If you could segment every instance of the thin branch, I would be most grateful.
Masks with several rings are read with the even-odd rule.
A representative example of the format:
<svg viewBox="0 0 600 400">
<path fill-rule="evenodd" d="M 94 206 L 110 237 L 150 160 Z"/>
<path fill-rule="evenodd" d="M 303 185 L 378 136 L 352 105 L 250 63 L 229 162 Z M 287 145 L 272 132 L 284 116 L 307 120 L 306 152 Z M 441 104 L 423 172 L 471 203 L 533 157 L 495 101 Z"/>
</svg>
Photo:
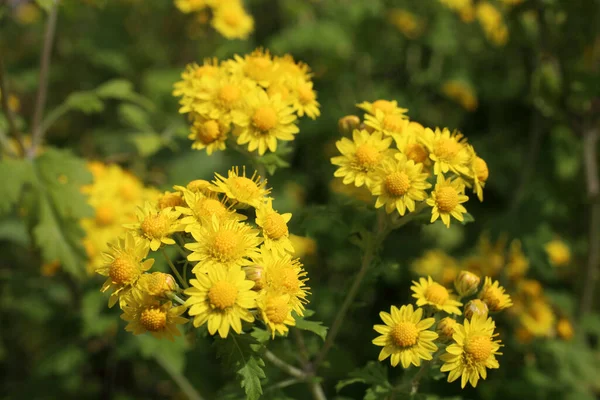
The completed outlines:
<svg viewBox="0 0 600 400">
<path fill-rule="evenodd" d="M 267 387 L 264 391 L 265 394 L 273 391 L 278 389 L 282 389 L 295 384 L 302 382 L 302 381 L 296 378 L 291 378 L 284 380 L 272 385 L 272 386 Z"/>
<path fill-rule="evenodd" d="M 60 0 L 54 0 L 46 26 L 43 48 L 40 61 L 40 68 L 39 83 L 32 125 L 32 142 L 28 152 L 29 158 L 33 158 L 39 145 L 41 144 L 43 137 L 43 131 L 40 127 L 42 120 L 46 103 L 48 84 L 48 76 L 54 39 L 55 35 L 58 12 L 58 5 Z"/>
<path fill-rule="evenodd" d="M 324 392 L 322 387 L 318 381 L 312 381 L 314 382 L 309 382 L 309 387 L 313 396 L 314 400 L 327 400 L 327 398 Z"/>
<path fill-rule="evenodd" d="M 585 131 L 583 139 L 584 143 L 583 149 L 584 163 L 586 179 L 587 195 L 591 203 L 590 207 L 588 247 L 588 259 L 584 276 L 582 293 L 580 307 L 580 317 L 590 312 L 592 308 L 594 297 L 594 291 L 600 273 L 599 269 L 600 263 L 600 233 L 599 229 L 600 221 L 600 182 L 598 174 L 598 156 L 597 147 L 599 136 L 599 132 L 597 128 L 592 128 Z"/>
<path fill-rule="evenodd" d="M 293 366 L 282 360 L 273 353 L 267 349 L 264 350 L 263 356 L 274 365 L 289 375 L 298 379 L 302 380 L 306 380 L 307 374 L 303 371 Z"/>
<path fill-rule="evenodd" d="M 13 113 L 8 104 L 9 92 L 6 83 L 4 66 L 2 58 L 0 58 L 0 90 L 1 104 L 2 110 L 6 118 L 8 125 L 8 129 L 9 135 L 14 136 L 16 140 L 19 147 L 19 152 L 24 155 L 24 148 L 23 139 L 21 133 L 18 129 L 15 122 Z"/>
<path fill-rule="evenodd" d="M 162 356 L 158 355 L 155 358 L 158 364 L 162 367 L 178 386 L 181 390 L 187 397 L 190 400 L 205 400 L 200 394 L 193 386 L 185 376 L 174 369 L 169 363 L 164 360 Z"/>
<path fill-rule="evenodd" d="M 421 380 L 425 373 L 429 370 L 430 362 L 431 361 L 425 361 L 417 373 L 414 377 L 411 382 L 411 397 L 414 397 L 418 391 L 420 383 Z"/>
</svg>

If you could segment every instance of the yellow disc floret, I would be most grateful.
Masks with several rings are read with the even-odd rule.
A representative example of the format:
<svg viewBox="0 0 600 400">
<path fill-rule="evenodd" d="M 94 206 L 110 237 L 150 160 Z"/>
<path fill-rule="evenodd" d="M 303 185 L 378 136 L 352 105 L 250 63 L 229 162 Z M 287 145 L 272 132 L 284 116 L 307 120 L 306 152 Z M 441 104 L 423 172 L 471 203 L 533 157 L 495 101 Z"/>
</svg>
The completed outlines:
<svg viewBox="0 0 600 400">
<path fill-rule="evenodd" d="M 438 208 L 441 212 L 451 212 L 459 203 L 459 199 L 458 192 L 453 187 L 449 186 L 444 186 L 435 191 L 437 196 L 436 201 Z"/>
<path fill-rule="evenodd" d="M 110 264 L 109 269 L 109 276 L 115 284 L 130 284 L 138 278 L 140 274 L 140 268 L 138 264 L 132 259 L 126 256 L 122 256 L 114 259 L 114 261 Z"/>
<path fill-rule="evenodd" d="M 401 196 L 407 193 L 410 188 L 410 181 L 408 176 L 405 172 L 401 171 L 402 172 L 395 172 L 389 175 L 385 179 L 385 187 L 387 191 L 391 194 L 395 196 Z"/>
<path fill-rule="evenodd" d="M 273 297 L 268 299 L 266 305 L 266 314 L 269 320 L 275 324 L 279 324 L 283 323 L 286 319 L 290 310 L 288 303 L 288 296 L 279 296 L 277 297 Z"/>
<path fill-rule="evenodd" d="M 493 350 L 492 341 L 490 336 L 474 336 L 469 338 L 465 344 L 464 348 L 467 355 L 477 362 L 481 362 L 487 360 L 492 354 Z"/>
<path fill-rule="evenodd" d="M 238 294 L 238 290 L 235 285 L 229 282 L 225 281 L 219 281 L 214 284 L 211 288 L 208 293 L 208 297 L 211 304 L 215 307 L 223 310 L 234 305 Z"/>
<path fill-rule="evenodd" d="M 418 337 L 419 331 L 414 323 L 410 322 L 400 322 L 393 327 L 390 333 L 393 340 L 394 344 L 400 347 L 409 347 L 415 345 L 417 341 Z"/>
<path fill-rule="evenodd" d="M 357 147 L 355 155 L 358 164 L 363 167 L 367 168 L 371 168 L 379 163 L 381 159 L 381 154 L 375 147 L 365 143 Z"/>
<path fill-rule="evenodd" d="M 165 327 L 167 322 L 167 314 L 165 310 L 161 308 L 152 307 L 142 310 L 140 317 L 140 323 L 147 331 L 154 332 L 162 331 Z"/>
<path fill-rule="evenodd" d="M 425 292 L 425 296 L 428 301 L 438 304 L 442 304 L 446 302 L 449 298 L 449 294 L 446 288 L 437 283 L 434 283 L 428 287 Z"/>
<path fill-rule="evenodd" d="M 263 228 L 266 235 L 273 239 L 278 239 L 289 234 L 288 229 L 286 222 L 282 216 L 279 213 L 273 212 L 266 217 L 265 222 Z"/>
<path fill-rule="evenodd" d="M 252 120 L 253 124 L 261 131 L 268 131 L 277 125 L 277 113 L 272 107 L 268 106 L 264 106 L 256 109 L 253 115 Z"/>
<path fill-rule="evenodd" d="M 234 256 L 235 252 L 239 245 L 240 241 L 240 237 L 238 232 L 234 231 L 227 230 L 223 230 L 216 233 L 213 240 L 213 253 L 214 257 L 223 260 L 228 260 Z"/>
</svg>

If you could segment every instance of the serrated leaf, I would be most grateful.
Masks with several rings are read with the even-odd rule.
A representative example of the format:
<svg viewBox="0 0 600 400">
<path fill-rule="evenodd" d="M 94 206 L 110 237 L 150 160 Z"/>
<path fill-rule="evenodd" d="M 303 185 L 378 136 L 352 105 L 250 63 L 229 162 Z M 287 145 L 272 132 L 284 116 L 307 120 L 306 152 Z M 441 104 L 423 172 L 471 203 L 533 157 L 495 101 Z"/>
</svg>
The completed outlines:
<svg viewBox="0 0 600 400">
<path fill-rule="evenodd" d="M 305 315 L 306 316 L 302 317 L 295 315 L 296 324 L 295 327 L 299 329 L 309 331 L 318 335 L 324 342 L 327 335 L 328 327 L 324 326 L 321 321 L 312 321 L 304 319 L 314 313 L 307 314 L 305 311 Z"/>
<path fill-rule="evenodd" d="M 215 340 L 214 344 L 217 348 L 217 355 L 227 367 L 232 369 L 240 378 L 240 385 L 244 389 L 248 399 L 258 399 L 262 393 L 262 386 L 260 380 L 265 378 L 263 369 L 264 363 L 257 352 L 263 347 L 251 334 L 244 334 L 238 335 L 230 333 L 227 338 Z"/>
<path fill-rule="evenodd" d="M 104 110 L 104 104 L 102 100 L 92 91 L 81 91 L 79 92 L 74 92 L 69 95 L 65 101 L 65 103 L 69 109 L 76 110 L 80 111 L 86 114 L 91 114 L 98 113 Z"/>
<path fill-rule="evenodd" d="M 245 392 L 248 400 L 255 400 L 259 399 L 263 392 L 261 383 L 261 379 L 266 378 L 263 368 L 265 366 L 264 361 L 260 358 L 252 357 L 236 372 L 242 377 L 241 382 L 241 386 Z"/>
<path fill-rule="evenodd" d="M 5 158 L 0 163 L 0 182 L 3 182 L 0 186 L 0 214 L 4 214 L 12 209 L 19 199 L 22 192 L 23 187 L 27 184 L 32 182 L 34 178 L 34 173 L 32 164 L 29 160 L 21 159 L 9 159 Z"/>
</svg>

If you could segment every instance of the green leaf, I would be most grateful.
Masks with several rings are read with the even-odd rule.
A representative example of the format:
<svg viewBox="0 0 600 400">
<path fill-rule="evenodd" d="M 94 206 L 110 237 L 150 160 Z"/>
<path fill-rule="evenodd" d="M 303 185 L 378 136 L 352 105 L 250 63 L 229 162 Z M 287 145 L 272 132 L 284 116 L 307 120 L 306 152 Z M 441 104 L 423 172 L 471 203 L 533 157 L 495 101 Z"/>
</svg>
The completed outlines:
<svg viewBox="0 0 600 400">
<path fill-rule="evenodd" d="M 322 322 L 318 321 L 311 321 L 304 319 L 314 314 L 314 312 L 310 310 L 305 310 L 305 315 L 302 317 L 295 315 L 296 324 L 295 327 L 299 329 L 309 331 L 314 333 L 320 337 L 324 342 L 327 335 L 328 327 L 322 325 Z"/>
<path fill-rule="evenodd" d="M 104 109 L 104 103 L 94 92 L 90 91 L 82 91 L 78 92 L 74 92 L 69 95 L 65 101 L 66 106 L 70 109 L 80 111 L 86 114 L 92 114 L 102 112 Z"/>
<path fill-rule="evenodd" d="M 260 380 L 266 378 L 263 368 L 265 366 L 264 361 L 260 358 L 252 357 L 236 372 L 242 377 L 241 386 L 245 391 L 248 400 L 259 399 L 263 392 Z"/>
<path fill-rule="evenodd" d="M 153 129 L 149 121 L 149 115 L 145 110 L 138 106 L 132 104 L 124 103 L 119 106 L 118 111 L 119 115 L 123 122 L 132 128 L 138 131 L 145 131 L 149 132 L 154 130 Z"/>
<path fill-rule="evenodd" d="M 0 182 L 3 182 L 0 186 L 0 214 L 3 214 L 11 210 L 18 201 L 22 192 L 23 188 L 26 184 L 31 183 L 34 177 L 32 164 L 29 160 L 21 159 L 12 159 L 4 158 L 0 163 Z"/>
<path fill-rule="evenodd" d="M 475 222 L 475 219 L 472 214 L 471 214 L 467 212 L 463 216 L 464 219 L 461 222 L 462 225 L 465 225 L 469 223 Z"/>
<path fill-rule="evenodd" d="M 173 341 L 158 339 L 148 334 L 147 334 L 137 336 L 137 342 L 141 355 L 146 358 L 151 358 L 160 359 L 161 363 L 166 363 L 174 371 L 180 374 L 184 373 L 185 365 L 185 358 L 187 347 L 186 341 L 180 338 Z"/>
<path fill-rule="evenodd" d="M 345 380 L 339 381 L 336 385 L 336 392 L 351 384 L 358 383 L 363 383 L 372 386 L 376 392 L 381 392 L 381 389 L 388 391 L 392 389 L 392 386 L 388 380 L 386 367 L 382 364 L 374 361 L 369 361 L 365 367 L 355 370 L 349 374 L 350 378 Z"/>
<path fill-rule="evenodd" d="M 40 8 L 44 9 L 46 12 L 50 12 L 51 9 L 55 2 L 55 0 L 36 0 L 36 2 Z"/>
<path fill-rule="evenodd" d="M 106 82 L 95 89 L 95 93 L 101 98 L 108 99 L 126 100 L 137 104 L 147 109 L 152 109 L 154 106 L 152 102 L 146 98 L 136 93 L 133 88 L 133 85 L 130 81 L 122 79 L 115 79 Z"/>
<path fill-rule="evenodd" d="M 85 294 L 82 300 L 81 306 L 82 326 L 82 333 L 83 337 L 98 336 L 102 335 L 111 327 L 117 324 L 115 317 L 107 312 L 106 301 L 106 297 L 99 291 L 90 291 Z"/>
<path fill-rule="evenodd" d="M 132 135 L 129 139 L 133 144 L 136 148 L 139 154 L 144 157 L 147 157 L 152 155 L 159 151 L 163 146 L 163 141 L 160 135 L 156 133 L 152 132 L 140 132 Z"/>
</svg>

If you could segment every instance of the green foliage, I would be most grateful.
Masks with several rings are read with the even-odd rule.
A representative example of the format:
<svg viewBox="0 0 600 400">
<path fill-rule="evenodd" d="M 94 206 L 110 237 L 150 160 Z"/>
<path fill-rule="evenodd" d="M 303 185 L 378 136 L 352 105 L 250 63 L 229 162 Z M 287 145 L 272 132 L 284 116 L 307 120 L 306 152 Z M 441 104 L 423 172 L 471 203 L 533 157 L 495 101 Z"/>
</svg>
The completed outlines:
<svg viewBox="0 0 600 400">
<path fill-rule="evenodd" d="M 0 186 L 0 215 L 7 213 L 18 203 L 21 196 L 22 191 L 27 184 L 31 184 L 34 179 L 34 171 L 32 163 L 28 160 L 24 159 L 15 159 L 5 158 L 0 161 L 0 181 L 3 183 Z"/>
<path fill-rule="evenodd" d="M 387 368 L 383 364 L 373 361 L 369 361 L 366 366 L 357 370 L 353 371 L 348 374 L 349 378 L 338 382 L 335 387 L 338 392 L 350 385 L 357 383 L 362 383 L 370 386 L 364 397 L 365 400 L 374 400 L 386 398 L 392 391 L 394 389 L 388 380 Z"/>
<path fill-rule="evenodd" d="M 311 310 L 304 310 L 304 317 L 295 316 L 296 323 L 295 327 L 299 329 L 309 331 L 315 334 L 325 341 L 327 334 L 328 328 L 319 321 L 312 321 L 305 319 L 312 316 L 316 313 Z"/>
</svg>

